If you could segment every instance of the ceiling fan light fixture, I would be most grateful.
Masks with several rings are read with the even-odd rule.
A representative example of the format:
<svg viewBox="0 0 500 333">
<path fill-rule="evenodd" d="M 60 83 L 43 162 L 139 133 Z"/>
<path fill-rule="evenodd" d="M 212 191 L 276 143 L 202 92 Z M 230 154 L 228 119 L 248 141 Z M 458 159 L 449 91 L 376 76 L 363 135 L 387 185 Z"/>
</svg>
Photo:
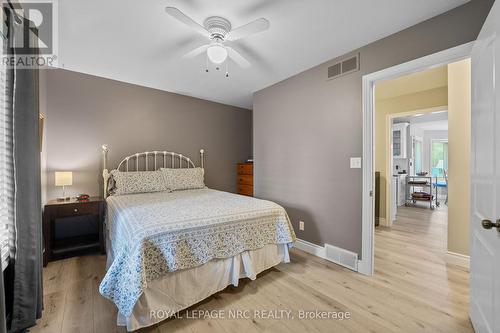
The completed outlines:
<svg viewBox="0 0 500 333">
<path fill-rule="evenodd" d="M 207 50 L 207 55 L 211 62 L 218 64 L 223 63 L 226 59 L 228 55 L 228 53 L 225 47 L 219 44 L 216 44 L 209 46 Z"/>
</svg>

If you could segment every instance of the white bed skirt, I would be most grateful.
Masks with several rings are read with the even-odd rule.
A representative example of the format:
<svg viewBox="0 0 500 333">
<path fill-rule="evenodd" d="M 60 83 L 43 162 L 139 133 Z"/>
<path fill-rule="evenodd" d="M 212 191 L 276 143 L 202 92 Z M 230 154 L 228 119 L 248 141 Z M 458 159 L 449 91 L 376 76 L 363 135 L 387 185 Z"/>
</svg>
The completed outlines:
<svg viewBox="0 0 500 333">
<path fill-rule="evenodd" d="M 128 331 L 136 330 L 143 327 L 149 326 L 166 319 L 166 318 L 157 314 L 174 314 L 195 304 L 215 293 L 224 289 L 231 284 L 237 286 L 240 279 L 245 277 L 255 281 L 257 274 L 283 262 L 289 262 L 288 244 L 270 244 L 260 249 L 243 252 L 230 258 L 213 260 L 203 265 L 189 269 L 177 271 L 169 274 L 163 278 L 150 282 L 147 288 L 136 303 L 131 316 L 127 318 L 118 313 L 117 320 L 117 325 L 126 326 Z"/>
</svg>

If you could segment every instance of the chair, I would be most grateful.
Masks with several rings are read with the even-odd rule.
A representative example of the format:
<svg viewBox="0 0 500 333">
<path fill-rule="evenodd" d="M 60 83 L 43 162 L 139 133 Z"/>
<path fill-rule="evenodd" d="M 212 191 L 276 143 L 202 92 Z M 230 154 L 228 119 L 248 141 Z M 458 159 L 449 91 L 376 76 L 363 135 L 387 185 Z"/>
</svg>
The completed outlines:
<svg viewBox="0 0 500 333">
<path fill-rule="evenodd" d="M 440 188 L 446 188 L 447 190 L 448 184 L 448 177 L 447 170 L 445 169 L 443 169 L 444 179 L 445 179 L 443 183 L 443 181 L 437 181 L 433 183 L 433 185 L 436 189 L 436 194 L 438 190 Z M 448 189 L 446 195 L 445 203 L 447 206 L 448 200 Z M 434 170 L 432 170 L 433 176 L 434 174 Z"/>
</svg>

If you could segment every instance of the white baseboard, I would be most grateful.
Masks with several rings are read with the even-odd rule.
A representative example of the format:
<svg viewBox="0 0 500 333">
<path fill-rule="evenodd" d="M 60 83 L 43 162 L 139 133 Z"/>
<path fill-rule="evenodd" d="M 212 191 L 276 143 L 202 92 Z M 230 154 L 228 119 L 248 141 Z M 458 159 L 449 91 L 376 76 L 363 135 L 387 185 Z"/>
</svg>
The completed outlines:
<svg viewBox="0 0 500 333">
<path fill-rule="evenodd" d="M 308 253 L 324 259 L 326 259 L 326 252 L 324 247 L 317 245 L 301 239 L 296 239 L 296 241 L 294 245 L 296 248 Z"/>
<path fill-rule="evenodd" d="M 297 239 L 295 243 L 296 248 L 308 253 L 314 255 L 323 259 L 328 260 L 345 267 L 358 272 L 358 254 L 352 252 L 332 245 L 326 244 L 324 246 L 320 246 L 301 239 Z"/>
<path fill-rule="evenodd" d="M 470 258 L 469 256 L 453 252 L 447 251 L 445 255 L 445 261 L 449 264 L 455 265 L 468 269 L 470 269 Z"/>
<path fill-rule="evenodd" d="M 388 227 L 389 225 L 386 219 L 386 218 L 379 217 L 378 219 L 379 221 L 379 225 L 382 226 Z"/>
</svg>

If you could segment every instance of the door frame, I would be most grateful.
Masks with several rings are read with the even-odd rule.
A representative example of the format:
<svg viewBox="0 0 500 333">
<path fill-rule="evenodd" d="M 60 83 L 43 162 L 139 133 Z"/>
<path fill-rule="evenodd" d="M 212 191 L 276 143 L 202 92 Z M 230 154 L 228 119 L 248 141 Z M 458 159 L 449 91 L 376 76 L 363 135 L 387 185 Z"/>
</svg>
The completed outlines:
<svg viewBox="0 0 500 333">
<path fill-rule="evenodd" d="M 420 142 L 421 146 L 421 163 L 423 163 L 423 137 L 416 135 L 415 136 L 411 136 L 411 145 L 412 149 L 411 156 L 414 157 L 415 153 L 415 142 Z M 412 165 L 409 169 L 409 173 L 412 174 L 416 174 L 416 172 L 412 172 L 412 169 L 415 170 L 415 166 L 416 162 L 415 163 L 415 158 L 413 158 Z M 419 171 L 423 171 L 423 168 L 422 170 Z"/>
<path fill-rule="evenodd" d="M 374 134 L 375 130 L 374 125 L 375 97 L 374 87 L 377 82 L 393 79 L 402 76 L 441 66 L 464 59 L 470 58 L 472 49 L 474 42 L 464 44 L 398 65 L 391 67 L 366 75 L 362 76 L 362 110 L 363 143 L 362 156 L 363 160 L 362 171 L 362 247 L 361 260 L 358 261 L 358 272 L 369 276 L 373 275 L 374 269 L 374 186 L 375 182 L 374 165 L 375 157 Z"/>
</svg>

